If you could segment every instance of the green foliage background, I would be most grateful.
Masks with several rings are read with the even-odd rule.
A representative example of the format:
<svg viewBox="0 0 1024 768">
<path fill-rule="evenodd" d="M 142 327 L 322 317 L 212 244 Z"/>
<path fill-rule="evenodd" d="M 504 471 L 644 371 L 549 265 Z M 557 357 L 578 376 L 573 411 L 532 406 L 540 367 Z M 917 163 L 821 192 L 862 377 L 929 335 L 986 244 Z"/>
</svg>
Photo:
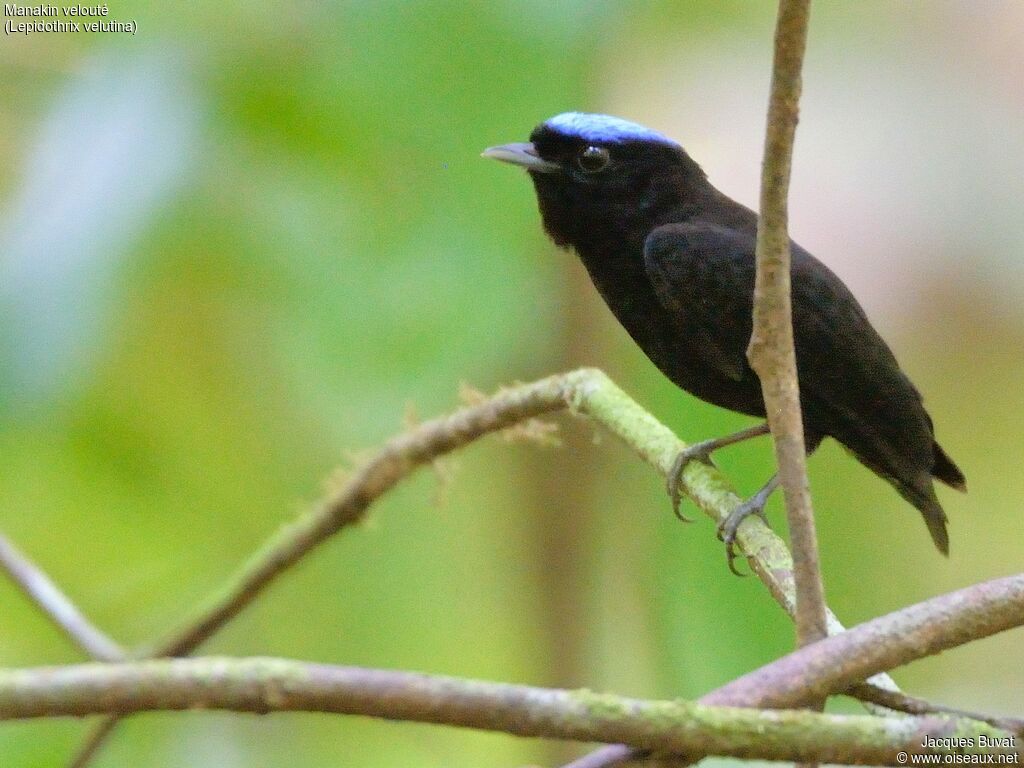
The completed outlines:
<svg viewBox="0 0 1024 768">
<path fill-rule="evenodd" d="M 133 646 L 165 633 L 273 531 L 317 497 L 324 478 L 402 428 L 409 413 L 425 417 L 456 407 L 460 381 L 484 390 L 580 365 L 598 365 L 686 439 L 696 440 L 750 423 L 684 396 L 660 377 L 603 309 L 572 256 L 555 251 L 542 235 L 527 179 L 477 157 L 483 146 L 524 139 L 535 122 L 569 108 L 622 113 L 680 136 L 696 153 L 739 124 L 761 127 L 774 13 L 770 2 L 542 2 L 152 3 L 113 3 L 111 17 L 138 19 L 138 35 L 5 37 L 0 55 L 0 526 L 117 639 Z M 445 483 L 425 471 L 380 502 L 369 523 L 336 538 L 287 576 L 203 650 L 210 653 L 275 655 L 662 697 L 693 697 L 790 649 L 793 629 L 755 579 L 732 578 L 708 520 L 682 527 L 671 517 L 659 478 L 584 423 L 565 421 L 561 450 L 489 440 L 445 463 Z M 983 192 L 961 186 L 964 167 L 994 152 L 1011 169 L 1023 163 L 1024 142 L 1001 143 L 999 111 L 978 113 L 970 147 L 936 149 L 910 131 L 891 134 L 918 185 L 899 192 L 909 210 L 941 200 L 928 241 L 914 232 L 892 246 L 890 269 L 858 284 L 872 310 L 871 286 L 908 274 L 915 290 L 878 323 L 927 397 L 945 445 L 970 477 L 971 495 L 945 494 L 954 548 L 949 562 L 936 555 L 917 516 L 887 486 L 829 444 L 810 461 L 828 594 L 837 613 L 851 623 L 971 582 L 1021 568 L 1021 381 L 1024 376 L 1020 217 L 988 221 L 984 212 L 1018 209 L 1022 191 L 1017 176 L 990 178 Z M 794 233 L 843 275 L 857 262 L 858 242 L 834 242 L 827 231 L 802 239 L 799 195 L 819 196 L 841 217 L 847 202 L 818 158 L 836 157 L 870 137 L 853 124 L 841 135 L 815 139 L 816 96 L 839 92 L 856 113 L 893 108 L 878 93 L 907 66 L 920 73 L 921 91 L 895 96 L 900 108 L 938 124 L 989 90 L 1002 109 L 1023 111 L 1018 87 L 975 56 L 1009 46 L 998 21 L 1014 4 L 986 3 L 991 24 L 966 23 L 967 3 L 817 3 L 801 128 L 795 180 Z M 557 746 L 465 731 L 319 716 L 248 717 L 197 713 L 136 717 L 122 727 L 96 766 L 513 766 L 571 755 Z M 1020 631 L 906 669 L 897 676 L 914 693 L 961 705 L 1023 715 Z M 0 665 L 72 663 L 81 656 L 0 579 Z M 69 720 L 0 725 L 0 765 L 58 766 L 78 742 L 86 724 Z M 747 492 L 771 469 L 767 444 L 730 449 L 719 463 Z M 879 88 L 843 91 L 844 74 L 874 69 Z M 867 196 L 866 227 L 905 215 Z M 855 185 L 881 184 L 888 166 L 859 167 Z M 739 162 L 756 181 L 760 145 L 751 141 Z M 905 252 L 930 249 L 927 275 Z M 932 62 L 960 58 L 960 80 Z M 714 82 L 712 98 L 697 100 L 690 88 Z M 726 190 L 752 203 L 751 185 Z M 992 78 L 972 79 L 969 69 L 990 67 Z"/>
</svg>

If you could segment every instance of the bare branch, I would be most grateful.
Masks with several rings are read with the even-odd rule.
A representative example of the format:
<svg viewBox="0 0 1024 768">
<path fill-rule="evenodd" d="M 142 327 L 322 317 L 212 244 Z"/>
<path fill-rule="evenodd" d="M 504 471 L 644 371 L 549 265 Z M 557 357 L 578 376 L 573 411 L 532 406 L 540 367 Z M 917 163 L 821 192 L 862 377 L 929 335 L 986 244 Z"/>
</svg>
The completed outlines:
<svg viewBox="0 0 1024 768">
<path fill-rule="evenodd" d="M 1024 573 L 978 584 L 922 602 L 861 624 L 843 633 L 818 641 L 732 682 L 702 700 L 709 703 L 745 706 L 790 707 L 846 689 L 876 672 L 888 670 L 926 656 L 1024 624 Z"/>
<path fill-rule="evenodd" d="M 806 456 L 793 336 L 790 288 L 790 245 L 787 230 L 787 200 L 801 83 L 801 75 L 811 0 L 780 0 L 775 39 L 775 52 L 766 132 L 756 253 L 757 263 L 753 316 L 753 331 L 748 351 L 749 362 L 760 378 L 765 406 L 774 441 L 776 458 L 785 499 L 794 561 L 797 592 L 796 627 L 798 646 L 826 637 L 826 608 L 818 558 L 814 522 L 806 470 Z"/>
<path fill-rule="evenodd" d="M 20 589 L 46 616 L 58 628 L 77 646 L 92 658 L 103 661 L 116 661 L 126 658 L 126 654 L 116 642 L 88 620 L 69 598 L 64 594 L 48 576 L 25 555 L 19 551 L 9 539 L 0 533 L 0 565 Z"/>
<path fill-rule="evenodd" d="M 770 711 L 679 702 L 647 701 L 583 691 L 554 690 L 412 673 L 306 663 L 280 659 L 203 658 L 85 665 L 0 672 L 0 719 L 167 710 L 222 709 L 263 714 L 284 711 L 325 712 L 477 728 L 525 736 L 591 741 L 613 740 L 641 748 L 677 753 L 696 753 L 773 760 L 809 760 L 870 765 L 898 765 L 898 752 L 951 753 L 952 747 L 924 748 L 924 740 L 971 736 L 978 746 L 981 734 L 995 741 L 1009 735 L 982 723 L 980 730 L 965 729 L 956 720 L 944 717 L 894 718 L 825 715 L 802 711 Z M 976 747 L 967 751 L 979 754 L 1013 751 Z"/>
<path fill-rule="evenodd" d="M 776 30 L 773 68 L 766 131 L 756 249 L 756 276 L 753 307 L 753 327 L 747 355 L 760 380 L 766 412 L 772 433 L 780 483 L 783 491 L 795 569 L 797 594 L 796 629 L 797 646 L 803 646 L 827 636 L 825 592 L 820 570 L 816 532 L 806 468 L 806 455 L 792 324 L 787 204 L 795 130 L 798 120 L 802 65 L 806 42 L 811 0 L 780 0 Z M 820 710 L 825 702 L 813 702 L 811 706 Z"/>
<path fill-rule="evenodd" d="M 883 708 L 914 715 L 942 714 L 984 722 L 1024 738 L 1024 719 L 996 716 L 954 708 L 938 704 L 902 693 L 882 689 L 870 684 L 860 683 L 849 687 L 844 693 L 863 702 L 869 702 Z"/>
<path fill-rule="evenodd" d="M 120 720 L 119 716 L 105 718 L 96 724 L 86 737 L 68 764 L 68 768 L 85 768 L 100 751 L 109 735 L 115 730 Z"/>
</svg>

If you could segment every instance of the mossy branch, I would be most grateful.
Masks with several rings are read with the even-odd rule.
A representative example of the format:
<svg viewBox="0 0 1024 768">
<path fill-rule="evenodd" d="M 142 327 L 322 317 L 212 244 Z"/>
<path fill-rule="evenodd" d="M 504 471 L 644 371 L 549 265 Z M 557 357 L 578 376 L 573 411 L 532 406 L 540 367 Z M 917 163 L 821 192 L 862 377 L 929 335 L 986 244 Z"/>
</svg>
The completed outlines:
<svg viewBox="0 0 1024 768">
<path fill-rule="evenodd" d="M 371 503 L 418 468 L 481 437 L 547 413 L 566 410 L 588 417 L 616 436 L 662 475 L 668 473 L 675 457 L 685 444 L 614 384 L 604 373 L 595 369 L 583 369 L 504 389 L 489 398 L 440 418 L 428 421 L 392 439 L 340 489 L 331 493 L 310 512 L 281 530 L 178 630 L 143 654 L 187 655 L 239 613 L 281 574 L 330 536 L 362 519 Z M 752 568 L 787 612 L 792 616 L 795 604 L 792 563 L 784 543 L 757 518 L 750 518 L 740 527 L 737 540 Z M 682 479 L 682 490 L 716 522 L 723 520 L 740 500 L 718 471 L 696 462 L 687 467 Z M 116 720 L 106 719 L 78 753 L 74 765 L 85 765 Z M 889 677 L 881 675 L 873 679 L 888 689 L 896 689 Z M 830 632 L 842 632 L 843 626 L 830 614 Z"/>
<path fill-rule="evenodd" d="M 0 672 L 0 719 L 107 713 L 129 714 L 143 711 L 212 709 L 263 714 L 288 711 L 336 713 L 493 730 L 521 736 L 624 743 L 641 749 L 771 760 L 803 760 L 864 765 L 899 765 L 900 752 L 946 754 L 956 751 L 950 738 L 971 738 L 972 754 L 1014 753 L 1011 736 L 984 723 L 973 729 L 945 716 L 906 718 L 825 715 L 797 710 L 763 710 L 705 705 L 688 702 L 647 701 L 585 691 L 565 691 L 402 672 L 324 665 L 272 658 L 201 658 L 85 665 Z M 982 747 L 982 736 L 994 747 Z"/>
<path fill-rule="evenodd" d="M 601 370 L 586 368 L 499 390 L 490 398 L 421 424 L 391 439 L 341 487 L 324 498 L 310 511 L 277 531 L 252 558 L 169 636 L 136 655 L 141 658 L 188 655 L 242 611 L 285 571 L 337 532 L 362 520 L 372 503 L 420 467 L 482 437 L 545 414 L 566 410 L 585 416 L 616 436 L 664 477 L 686 444 L 620 389 Z M 794 616 L 795 596 L 792 561 L 784 542 L 757 518 L 747 519 L 739 529 L 736 542 L 746 555 L 751 568 L 787 612 Z M 681 490 L 718 524 L 741 502 L 719 471 L 695 461 L 682 473 Z M 109 718 L 89 736 L 69 766 L 83 768 L 114 726 Z M 896 685 L 885 675 L 874 682 L 893 690 Z M 830 631 L 842 631 L 842 625 L 830 614 Z"/>
<path fill-rule="evenodd" d="M 491 397 L 446 416 L 427 421 L 388 441 L 344 486 L 318 503 L 314 509 L 281 529 L 238 572 L 173 633 L 148 651 L 147 656 L 186 656 L 240 612 L 276 578 L 335 533 L 362 520 L 371 504 L 417 469 L 488 434 L 499 432 L 532 418 L 564 409 L 591 419 L 618 438 L 663 476 L 669 471 L 676 455 L 687 445 L 624 392 L 600 370 L 586 368 L 499 390 Z M 794 610 L 795 596 L 791 558 L 783 541 L 756 517 L 741 525 L 737 540 L 754 571 L 791 616 Z M 717 470 L 693 461 L 684 472 L 681 486 L 686 495 L 715 521 L 720 523 L 741 500 Z M 838 632 L 843 627 L 834 621 L 832 627 Z"/>
</svg>

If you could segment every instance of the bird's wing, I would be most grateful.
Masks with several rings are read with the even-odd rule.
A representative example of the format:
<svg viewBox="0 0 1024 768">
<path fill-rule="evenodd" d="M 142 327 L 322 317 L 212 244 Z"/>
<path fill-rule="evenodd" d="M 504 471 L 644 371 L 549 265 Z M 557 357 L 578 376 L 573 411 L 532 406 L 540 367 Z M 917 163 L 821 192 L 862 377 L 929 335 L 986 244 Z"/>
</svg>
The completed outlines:
<svg viewBox="0 0 1024 768">
<path fill-rule="evenodd" d="M 754 268 L 754 240 L 748 235 L 711 224 L 688 223 L 664 225 L 653 230 L 646 239 L 644 249 L 645 268 L 659 302 L 680 325 L 680 334 L 692 342 L 694 352 L 721 375 L 738 382 L 751 373 L 744 352 L 750 337 Z"/>
<path fill-rule="evenodd" d="M 922 397 L 900 370 L 893 353 L 869 322 L 857 301 L 836 274 L 798 245 L 792 244 L 793 329 L 803 392 L 836 411 L 850 416 L 865 412 L 885 415 L 899 424 L 898 411 L 910 408 L 915 418 L 928 419 L 920 405 Z M 644 244 L 644 264 L 658 301 L 675 317 L 697 352 L 721 373 L 736 381 L 752 373 L 746 361 L 746 346 L 750 342 L 754 296 L 755 260 L 755 234 L 706 223 L 661 225 L 652 231 Z"/>
<path fill-rule="evenodd" d="M 816 436 L 832 435 L 854 453 L 861 462 L 886 479 L 922 512 L 938 549 L 948 551 L 944 514 L 930 482 L 937 450 L 931 426 L 919 393 L 901 370 L 889 347 L 873 328 L 856 299 L 838 277 L 806 251 L 791 242 L 791 276 L 793 328 L 805 430 Z M 673 224 L 657 228 L 646 238 L 644 253 L 646 270 L 660 302 L 678 322 L 681 335 L 699 348 L 693 350 L 722 373 L 731 377 L 754 375 L 746 365 L 745 350 L 750 336 L 755 267 L 755 240 L 753 235 L 708 224 Z M 942 470 L 954 485 L 963 485 L 962 474 L 954 467 Z"/>
<path fill-rule="evenodd" d="M 934 462 L 932 426 L 920 394 L 901 369 L 891 350 L 871 324 L 860 305 L 842 281 L 823 264 L 796 245 L 792 252 L 792 293 L 794 334 L 801 387 L 828 409 L 834 435 L 870 466 L 868 457 L 874 457 L 876 473 L 908 477 L 912 470 L 929 469 Z"/>
<path fill-rule="evenodd" d="M 805 415 L 810 407 L 824 431 L 831 434 L 855 431 L 869 434 L 851 435 L 843 442 L 856 451 L 890 456 L 910 435 L 916 451 L 931 450 L 923 436 L 932 434 L 919 395 L 847 287 L 826 266 L 796 244 L 792 244 L 792 308 L 794 335 Z M 695 345 L 694 351 L 723 375 L 738 381 L 753 374 L 745 358 L 750 335 L 755 269 L 755 235 L 707 223 L 668 224 L 653 230 L 644 242 L 645 268 L 659 301 L 680 324 L 680 332 Z M 863 422 L 863 414 L 872 414 L 871 424 Z M 871 442 L 871 452 L 858 443 Z"/>
</svg>

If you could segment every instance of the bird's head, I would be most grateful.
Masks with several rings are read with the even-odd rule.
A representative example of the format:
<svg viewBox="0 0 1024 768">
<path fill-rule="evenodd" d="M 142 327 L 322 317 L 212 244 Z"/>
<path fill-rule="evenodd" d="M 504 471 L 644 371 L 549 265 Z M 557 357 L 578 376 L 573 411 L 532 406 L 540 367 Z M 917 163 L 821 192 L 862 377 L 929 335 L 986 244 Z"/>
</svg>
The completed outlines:
<svg viewBox="0 0 1024 768">
<path fill-rule="evenodd" d="M 691 191 L 706 183 L 703 172 L 676 142 L 649 128 L 612 116 L 567 111 L 541 123 L 531 133 L 529 142 L 501 145 L 484 150 L 483 156 L 522 167 L 529 172 L 535 186 L 545 228 L 557 245 L 578 247 L 589 237 L 608 237 L 611 230 L 632 232 L 651 228 L 667 213 L 685 203 Z"/>
</svg>

